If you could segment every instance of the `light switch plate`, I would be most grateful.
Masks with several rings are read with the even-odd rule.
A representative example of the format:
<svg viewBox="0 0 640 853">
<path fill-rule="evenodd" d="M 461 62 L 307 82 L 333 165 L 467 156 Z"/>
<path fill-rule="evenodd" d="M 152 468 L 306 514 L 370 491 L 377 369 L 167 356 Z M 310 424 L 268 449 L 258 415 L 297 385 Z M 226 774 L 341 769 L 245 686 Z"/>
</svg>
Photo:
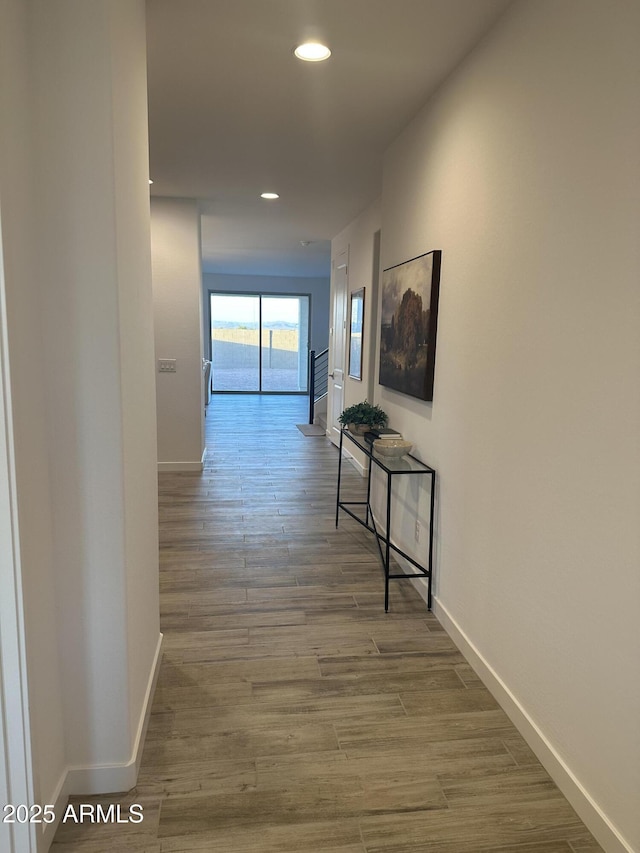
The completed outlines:
<svg viewBox="0 0 640 853">
<path fill-rule="evenodd" d="M 176 372 L 176 359 L 158 359 L 158 372 L 161 373 Z"/>
</svg>

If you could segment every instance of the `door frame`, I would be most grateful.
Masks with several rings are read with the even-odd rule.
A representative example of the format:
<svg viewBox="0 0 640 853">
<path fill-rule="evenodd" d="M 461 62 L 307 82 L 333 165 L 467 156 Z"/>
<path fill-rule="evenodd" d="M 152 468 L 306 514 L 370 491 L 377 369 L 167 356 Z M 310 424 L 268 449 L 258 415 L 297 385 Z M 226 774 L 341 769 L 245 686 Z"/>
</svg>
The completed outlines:
<svg viewBox="0 0 640 853">
<path fill-rule="evenodd" d="M 327 429 L 327 434 L 334 445 L 338 446 L 340 442 L 339 430 L 336 426 L 340 412 L 335 412 L 336 390 L 337 383 L 341 385 L 340 395 L 342 408 L 344 405 L 345 379 L 345 364 L 347 356 L 347 310 L 349 286 L 349 257 L 350 249 L 348 245 L 332 259 L 331 306 L 331 318 L 329 346 L 329 380 L 331 384 L 331 391 L 328 396 Z M 344 290 L 340 296 L 341 300 L 342 328 L 338 328 L 340 321 L 336 316 L 336 305 L 339 294 L 336 285 L 337 272 L 344 270 Z M 336 378 L 335 354 L 337 341 L 341 341 L 342 360 L 341 377 Z"/>
<path fill-rule="evenodd" d="M 0 598 L 0 799 L 5 803 L 35 805 L 35 794 L 29 705 L 26 648 L 26 636 L 19 542 L 17 495 L 10 386 L 10 367 L 8 351 L 2 230 L 0 220 L 0 587 L 2 591 Z M 0 847 L 10 853 L 35 853 L 37 846 L 36 824 L 24 823 L 6 824 L 0 821 Z"/>
</svg>

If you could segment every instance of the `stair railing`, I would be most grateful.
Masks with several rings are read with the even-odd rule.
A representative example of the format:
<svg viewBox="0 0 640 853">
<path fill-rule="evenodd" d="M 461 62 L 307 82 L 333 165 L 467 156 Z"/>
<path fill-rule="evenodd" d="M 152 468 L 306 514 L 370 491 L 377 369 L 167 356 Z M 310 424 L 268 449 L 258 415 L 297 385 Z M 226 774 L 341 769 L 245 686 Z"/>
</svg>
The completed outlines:
<svg viewBox="0 0 640 853">
<path fill-rule="evenodd" d="M 315 350 L 311 350 L 309 354 L 309 424 L 313 424 L 315 413 L 315 407 L 319 400 L 327 395 L 328 387 L 328 348 L 317 354 Z"/>
</svg>

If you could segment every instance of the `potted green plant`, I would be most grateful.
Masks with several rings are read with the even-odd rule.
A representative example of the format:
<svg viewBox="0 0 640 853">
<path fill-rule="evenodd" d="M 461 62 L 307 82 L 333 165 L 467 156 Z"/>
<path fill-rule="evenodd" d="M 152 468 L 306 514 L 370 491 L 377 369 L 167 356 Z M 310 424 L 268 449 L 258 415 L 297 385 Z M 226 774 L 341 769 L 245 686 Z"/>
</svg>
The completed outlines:
<svg viewBox="0 0 640 853">
<path fill-rule="evenodd" d="M 343 426 L 347 426 L 352 433 L 362 435 L 370 429 L 380 427 L 385 427 L 388 422 L 388 416 L 380 407 L 365 400 L 365 401 L 355 404 L 344 409 L 338 419 Z"/>
</svg>

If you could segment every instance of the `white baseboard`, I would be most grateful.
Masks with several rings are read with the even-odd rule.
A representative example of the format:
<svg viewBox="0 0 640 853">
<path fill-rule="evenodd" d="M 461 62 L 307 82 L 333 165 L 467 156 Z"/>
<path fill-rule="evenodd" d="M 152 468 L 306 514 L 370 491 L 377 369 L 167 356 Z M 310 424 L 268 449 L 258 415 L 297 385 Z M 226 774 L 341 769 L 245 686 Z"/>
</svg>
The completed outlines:
<svg viewBox="0 0 640 853">
<path fill-rule="evenodd" d="M 136 785 L 145 737 L 161 663 L 163 634 L 160 633 L 150 674 L 130 760 L 126 763 L 83 767 L 71 767 L 67 769 L 64 790 L 67 795 L 85 795 L 115 793 L 128 791 Z"/>
<path fill-rule="evenodd" d="M 69 794 L 67 787 L 68 772 L 66 769 L 61 776 L 52 794 L 42 804 L 53 805 L 56 819 L 52 824 L 41 824 L 41 834 L 38 838 L 37 847 L 38 853 L 46 853 L 49 849 L 53 841 L 54 836 L 64 814 Z"/>
<path fill-rule="evenodd" d="M 432 594 L 432 611 L 462 653 L 513 723 L 586 826 L 607 853 L 637 853 L 618 831 L 562 758 L 546 736 L 503 680 L 481 653 L 437 596 Z M 427 578 L 417 575 L 412 583 L 426 604 L 428 592 Z M 409 576 L 416 572 L 411 565 L 396 553 L 395 558 L 402 570 Z"/>
<path fill-rule="evenodd" d="M 204 466 L 204 456 L 202 461 L 186 462 L 158 462 L 158 472 L 163 473 L 168 473 L 172 472 L 179 473 L 185 473 L 189 472 L 202 473 Z"/>
<path fill-rule="evenodd" d="M 164 635 L 159 633 L 153 662 L 145 694 L 132 754 L 135 760 L 135 778 L 132 788 L 137 782 L 137 778 L 139 773 L 143 750 L 156 688 L 160 672 L 160 667 L 162 660 L 162 647 Z"/>
<path fill-rule="evenodd" d="M 343 457 L 349 461 L 362 477 L 366 477 L 367 473 L 367 468 L 354 456 L 347 450 L 343 447 Z"/>
<path fill-rule="evenodd" d="M 157 680 L 159 675 L 163 635 L 160 633 L 148 683 L 131 759 L 127 764 L 92 767 L 78 767 L 66 768 L 59 780 L 53 793 L 43 799 L 43 804 L 53 805 L 56 819 L 52 824 L 42 824 L 42 832 L 38 839 L 38 853 L 46 853 L 51 845 L 58 826 L 65 812 L 69 795 L 116 793 L 127 791 L 134 787 L 136 783 Z"/>
<path fill-rule="evenodd" d="M 203 450 L 201 460 L 199 461 L 187 461 L 161 462 L 157 462 L 158 472 L 163 473 L 188 473 L 193 472 L 198 473 L 202 473 L 207 455 L 207 447 L 205 446 Z"/>
<path fill-rule="evenodd" d="M 562 758 L 546 736 L 499 675 L 476 647 L 442 603 L 434 596 L 432 609 L 439 621 L 511 720 L 586 826 L 607 853 L 634 853 L 632 846 L 625 840 Z"/>
</svg>

